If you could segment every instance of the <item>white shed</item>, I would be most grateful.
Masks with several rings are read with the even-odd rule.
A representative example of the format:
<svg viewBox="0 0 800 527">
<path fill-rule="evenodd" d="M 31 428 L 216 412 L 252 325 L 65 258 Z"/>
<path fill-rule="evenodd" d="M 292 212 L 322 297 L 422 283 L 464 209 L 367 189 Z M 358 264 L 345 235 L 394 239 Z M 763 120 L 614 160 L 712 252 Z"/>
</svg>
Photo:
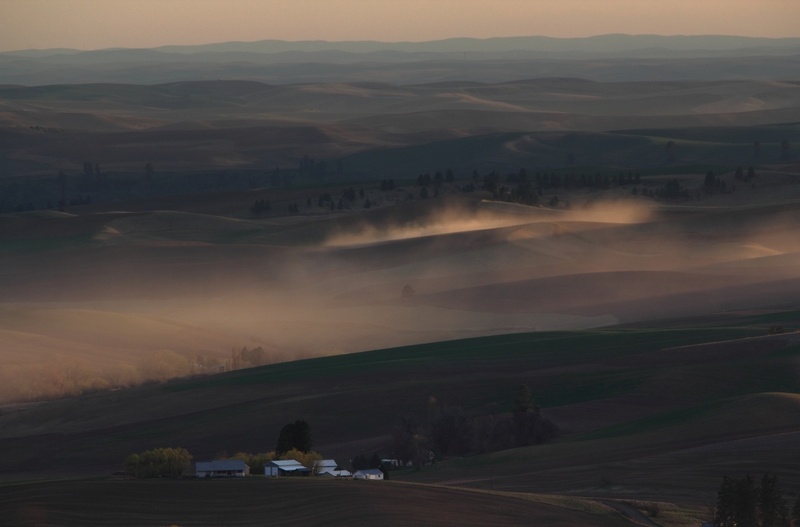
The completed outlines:
<svg viewBox="0 0 800 527">
<path fill-rule="evenodd" d="M 250 475 L 250 467 L 242 460 L 220 460 L 208 462 L 196 462 L 196 477 L 242 477 Z"/>
<path fill-rule="evenodd" d="M 366 469 L 357 471 L 353 476 L 354 479 L 377 480 L 384 480 L 384 475 L 382 471 L 378 469 Z"/>
<path fill-rule="evenodd" d="M 281 476 L 295 475 L 308 476 L 313 471 L 297 461 L 293 460 L 277 460 L 268 462 L 264 467 L 264 472 L 266 476 L 276 477 Z"/>
<path fill-rule="evenodd" d="M 332 459 L 328 459 L 322 460 L 316 465 L 316 471 L 318 475 L 323 476 L 346 477 L 351 477 L 352 473 L 338 466 L 338 463 Z"/>
</svg>

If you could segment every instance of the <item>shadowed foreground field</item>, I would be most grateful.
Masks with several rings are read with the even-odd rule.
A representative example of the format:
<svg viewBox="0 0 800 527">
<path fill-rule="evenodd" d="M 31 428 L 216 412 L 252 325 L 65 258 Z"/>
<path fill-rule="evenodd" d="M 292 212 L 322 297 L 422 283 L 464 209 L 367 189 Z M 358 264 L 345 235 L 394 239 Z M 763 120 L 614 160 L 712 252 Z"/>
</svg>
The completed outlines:
<svg viewBox="0 0 800 527">
<path fill-rule="evenodd" d="M 632 524 L 620 514 L 596 502 L 553 497 L 513 496 L 437 487 L 429 487 L 387 482 L 268 480 L 250 478 L 238 481 L 168 480 L 133 481 L 74 481 L 25 484 L 0 487 L 0 517 L 20 526 L 169 526 L 194 527 L 228 525 L 356 525 L 373 524 L 387 526 L 421 525 L 442 526 L 524 525 L 575 526 L 611 526 Z"/>
</svg>

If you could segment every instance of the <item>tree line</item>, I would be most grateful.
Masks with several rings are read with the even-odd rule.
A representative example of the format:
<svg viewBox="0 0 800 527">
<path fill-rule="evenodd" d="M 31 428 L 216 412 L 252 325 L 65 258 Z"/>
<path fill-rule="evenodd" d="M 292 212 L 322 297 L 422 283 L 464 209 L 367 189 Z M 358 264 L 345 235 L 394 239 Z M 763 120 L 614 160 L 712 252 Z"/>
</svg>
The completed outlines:
<svg viewBox="0 0 800 527">
<path fill-rule="evenodd" d="M 754 476 L 748 474 L 741 478 L 724 477 L 718 493 L 714 514 L 714 522 L 717 527 L 791 527 L 793 520 L 794 526 L 800 526 L 800 497 L 796 500 L 791 512 L 778 482 L 777 475 L 766 473 L 761 479 L 760 486 L 756 486 L 756 480 Z"/>
<path fill-rule="evenodd" d="M 133 454 L 128 457 L 125 462 L 125 471 L 130 475 L 136 478 L 174 478 L 181 477 L 185 471 L 189 469 L 192 460 L 192 456 L 186 449 L 180 448 L 158 448 L 153 450 L 143 452 L 139 454 Z"/>
<path fill-rule="evenodd" d="M 472 414 L 459 407 L 440 406 L 434 397 L 429 400 L 427 416 L 424 420 L 413 414 L 400 414 L 391 431 L 391 447 L 394 457 L 403 467 L 410 462 L 417 469 L 437 458 L 452 456 L 463 456 L 546 443 L 558 434 L 558 428 L 554 423 L 541 415 L 540 409 L 533 401 L 528 385 L 521 385 L 515 391 L 513 399 L 513 410 L 511 415 L 483 414 Z"/>
</svg>

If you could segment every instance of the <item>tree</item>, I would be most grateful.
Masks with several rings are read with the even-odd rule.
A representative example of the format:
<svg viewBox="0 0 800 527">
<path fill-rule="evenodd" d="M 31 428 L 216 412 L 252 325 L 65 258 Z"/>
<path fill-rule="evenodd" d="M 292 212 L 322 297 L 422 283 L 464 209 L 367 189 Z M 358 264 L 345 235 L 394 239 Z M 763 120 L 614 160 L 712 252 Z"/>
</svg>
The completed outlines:
<svg viewBox="0 0 800 527">
<path fill-rule="evenodd" d="M 748 474 L 745 477 L 735 481 L 733 487 L 734 504 L 733 509 L 736 522 L 736 527 L 758 527 L 758 521 L 757 510 L 759 489 L 755 487 L 755 481 L 754 477 Z"/>
<path fill-rule="evenodd" d="M 760 491 L 758 494 L 758 508 L 760 527 L 790 527 L 789 514 L 786 502 L 783 497 L 783 493 L 777 481 L 777 475 L 767 473 L 762 476 Z"/>
<path fill-rule="evenodd" d="M 791 156 L 790 145 L 787 139 L 784 139 L 781 144 L 781 160 L 786 161 L 791 161 Z"/>
<path fill-rule="evenodd" d="M 351 462 L 352 467 L 354 471 L 363 470 L 369 468 L 369 463 L 367 459 L 363 453 L 355 457 Z"/>
<path fill-rule="evenodd" d="M 714 522 L 718 527 L 736 527 L 736 521 L 734 507 L 734 487 L 735 479 L 725 476 L 717 495 L 716 508 Z"/>
<path fill-rule="evenodd" d="M 313 447 L 313 440 L 312 442 L 310 427 L 306 421 L 302 420 L 298 420 L 294 423 L 293 438 L 293 442 L 292 447 L 301 452 L 310 452 Z"/>
<path fill-rule="evenodd" d="M 410 461 L 414 462 L 417 457 L 417 450 L 421 442 L 417 437 L 422 437 L 418 419 L 412 414 L 399 414 L 392 429 L 391 435 L 394 454 L 394 458 L 398 460 L 403 467 Z"/>
<path fill-rule="evenodd" d="M 279 457 L 292 449 L 294 442 L 293 438 L 294 428 L 294 423 L 289 423 L 281 429 L 275 451 Z"/>
<path fill-rule="evenodd" d="M 451 169 L 447 168 L 445 176 L 445 181 L 448 182 L 452 182 L 455 180 L 455 176 Z"/>
<path fill-rule="evenodd" d="M 795 527 L 800 527 L 800 497 L 798 497 L 792 510 L 792 517 Z"/>
<path fill-rule="evenodd" d="M 457 456 L 463 456 L 469 453 L 472 447 L 473 425 L 473 421 L 459 408 L 447 408 L 442 410 L 432 424 L 430 433 L 432 444 L 435 450 L 445 455 L 449 454 L 453 454 Z"/>
<path fill-rule="evenodd" d="M 735 173 L 735 179 L 739 180 L 743 180 L 744 178 L 744 174 L 743 170 L 741 166 L 738 166 Z"/>
<path fill-rule="evenodd" d="M 288 452 L 294 450 L 304 453 L 308 453 L 312 451 L 313 447 L 313 442 L 311 436 L 310 427 L 306 421 L 302 420 L 298 420 L 284 426 L 281 430 L 275 451 L 278 456 L 283 456 Z"/>
<path fill-rule="evenodd" d="M 524 413 L 533 409 L 533 405 L 531 391 L 528 386 L 523 384 L 516 389 L 513 402 L 513 410 L 515 414 Z"/>
<path fill-rule="evenodd" d="M 420 198 L 424 199 L 428 198 L 428 192 L 426 187 L 422 187 L 420 191 Z"/>
<path fill-rule="evenodd" d="M 706 190 L 714 189 L 713 188 L 715 184 L 716 180 L 714 173 L 712 172 L 714 171 L 709 170 L 706 174 L 704 180 L 704 186 Z"/>
<path fill-rule="evenodd" d="M 369 461 L 369 468 L 378 468 L 380 467 L 382 462 L 380 457 L 377 452 L 374 452 L 372 456 Z"/>
</svg>

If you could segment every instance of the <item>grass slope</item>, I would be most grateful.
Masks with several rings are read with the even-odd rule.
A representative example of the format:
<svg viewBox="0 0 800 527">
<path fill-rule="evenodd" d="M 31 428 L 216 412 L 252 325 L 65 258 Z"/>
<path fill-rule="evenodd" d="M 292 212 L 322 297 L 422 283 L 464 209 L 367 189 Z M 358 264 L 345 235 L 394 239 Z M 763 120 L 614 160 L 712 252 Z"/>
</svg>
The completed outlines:
<svg viewBox="0 0 800 527">
<path fill-rule="evenodd" d="M 282 425 L 300 417 L 310 421 L 318 448 L 329 456 L 348 458 L 362 451 L 382 450 L 395 415 L 402 412 L 423 412 L 429 397 L 476 411 L 509 411 L 512 387 L 524 382 L 532 386 L 537 401 L 556 422 L 585 419 L 593 404 L 606 404 L 602 412 L 594 412 L 592 429 L 619 424 L 631 419 L 749 394 L 769 391 L 800 392 L 795 367 L 799 350 L 791 346 L 791 334 L 703 346 L 691 345 L 763 334 L 765 329 L 746 327 L 719 328 L 598 331 L 504 335 L 313 359 L 108 393 L 99 393 L 37 405 L 0 414 L 0 461 L 5 479 L 80 472 L 92 474 L 113 472 L 128 453 L 165 445 L 186 447 L 199 458 L 240 451 L 270 451 Z M 631 415 L 619 410 L 634 401 L 640 408 Z M 693 358 L 669 363 L 671 355 Z"/>
</svg>

